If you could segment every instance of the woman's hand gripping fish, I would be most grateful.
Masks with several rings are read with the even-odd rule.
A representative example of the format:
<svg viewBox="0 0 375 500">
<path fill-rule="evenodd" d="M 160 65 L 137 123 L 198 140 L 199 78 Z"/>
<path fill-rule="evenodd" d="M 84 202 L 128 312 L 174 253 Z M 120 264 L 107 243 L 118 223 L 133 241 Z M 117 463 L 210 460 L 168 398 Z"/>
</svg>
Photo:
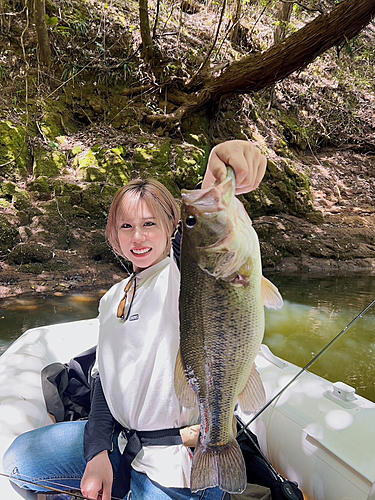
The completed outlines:
<svg viewBox="0 0 375 500">
<path fill-rule="evenodd" d="M 201 427 L 199 441 L 194 453 L 191 475 L 191 488 L 193 492 L 216 486 L 229 493 L 243 492 L 246 485 L 246 472 L 242 454 L 235 437 L 233 425 L 234 411 L 237 400 L 243 412 L 250 413 L 259 409 L 265 404 L 265 394 L 262 382 L 254 364 L 264 335 L 264 306 L 277 309 L 282 307 L 283 301 L 276 287 L 262 276 L 260 251 L 257 235 L 243 206 L 235 196 L 235 177 L 232 169 L 228 168 L 227 178 L 224 182 L 207 189 L 182 192 L 182 213 L 183 233 L 181 255 L 180 326 L 180 350 L 176 364 L 175 385 L 176 393 L 182 405 L 189 408 L 199 404 Z"/>
</svg>

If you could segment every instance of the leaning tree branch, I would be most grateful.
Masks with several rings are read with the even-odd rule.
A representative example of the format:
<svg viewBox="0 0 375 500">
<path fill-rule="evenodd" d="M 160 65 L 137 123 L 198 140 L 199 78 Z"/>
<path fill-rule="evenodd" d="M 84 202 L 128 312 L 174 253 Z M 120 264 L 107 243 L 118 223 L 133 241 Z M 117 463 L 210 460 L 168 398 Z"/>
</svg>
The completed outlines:
<svg viewBox="0 0 375 500">
<path fill-rule="evenodd" d="M 245 57 L 233 63 L 216 78 L 212 78 L 207 82 L 204 92 L 209 94 L 210 101 L 216 101 L 228 93 L 246 93 L 259 90 L 284 79 L 295 71 L 306 66 L 329 49 L 355 37 L 371 20 L 375 14 L 375 0 L 344 0 L 330 12 L 322 14 L 293 34 L 288 37 L 281 43 L 270 48 L 266 52 Z M 199 105 L 201 99 L 197 99 Z M 204 104 L 206 97 L 201 103 Z"/>
<path fill-rule="evenodd" d="M 237 94 L 244 94 L 260 90 L 286 78 L 295 71 L 303 68 L 329 49 L 355 37 L 372 19 L 375 15 L 375 0 L 343 0 L 331 11 L 320 15 L 302 28 L 285 39 L 280 43 L 271 47 L 263 53 L 254 54 L 243 58 L 230 64 L 218 77 L 212 76 L 205 81 L 204 86 L 189 95 L 189 105 L 176 110 L 173 115 L 159 115 L 159 121 L 164 122 L 174 121 L 178 117 L 186 115 L 199 108 L 218 102 L 222 97 Z"/>
</svg>

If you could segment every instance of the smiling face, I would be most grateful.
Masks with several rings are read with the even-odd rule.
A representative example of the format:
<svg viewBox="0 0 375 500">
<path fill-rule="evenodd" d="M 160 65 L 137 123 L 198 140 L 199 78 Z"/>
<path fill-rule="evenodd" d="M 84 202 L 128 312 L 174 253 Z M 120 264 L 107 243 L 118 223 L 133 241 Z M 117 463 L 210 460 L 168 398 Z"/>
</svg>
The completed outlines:
<svg viewBox="0 0 375 500">
<path fill-rule="evenodd" d="M 125 258 L 132 262 L 134 270 L 136 272 L 151 266 L 159 262 L 165 258 L 169 251 L 169 237 L 161 220 L 149 207 L 145 200 L 129 196 L 125 196 L 122 201 L 118 221 L 118 241 L 121 253 Z"/>
<path fill-rule="evenodd" d="M 131 261 L 135 271 L 148 267 L 160 261 L 169 254 L 171 247 L 171 238 L 177 226 L 180 214 L 178 205 L 170 192 L 158 181 L 154 179 L 134 179 L 120 189 L 116 194 L 112 202 L 108 216 L 106 231 L 106 236 L 115 253 Z"/>
</svg>

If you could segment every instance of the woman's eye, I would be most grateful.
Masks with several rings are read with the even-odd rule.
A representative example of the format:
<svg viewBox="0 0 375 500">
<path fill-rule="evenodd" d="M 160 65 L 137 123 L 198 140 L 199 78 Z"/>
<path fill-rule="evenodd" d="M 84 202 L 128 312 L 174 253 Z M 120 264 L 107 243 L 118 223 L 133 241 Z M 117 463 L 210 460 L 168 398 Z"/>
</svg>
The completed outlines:
<svg viewBox="0 0 375 500">
<path fill-rule="evenodd" d="M 147 227 L 154 226 L 155 224 L 154 222 L 150 221 L 147 222 L 146 221 L 144 225 Z"/>
<path fill-rule="evenodd" d="M 129 228 L 132 226 L 130 224 L 126 223 L 125 223 L 121 225 L 121 228 L 126 228 L 124 229 Z"/>
</svg>

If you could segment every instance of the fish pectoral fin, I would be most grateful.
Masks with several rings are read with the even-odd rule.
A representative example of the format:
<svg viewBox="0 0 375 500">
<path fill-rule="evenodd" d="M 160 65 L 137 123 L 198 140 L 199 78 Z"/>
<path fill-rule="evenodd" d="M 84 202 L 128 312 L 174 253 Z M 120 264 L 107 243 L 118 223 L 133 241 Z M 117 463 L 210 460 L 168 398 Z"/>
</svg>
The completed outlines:
<svg viewBox="0 0 375 500">
<path fill-rule="evenodd" d="M 283 306 L 283 300 L 281 295 L 277 287 L 266 278 L 262 276 L 261 290 L 262 298 L 264 306 L 270 309 L 281 309 Z"/>
<path fill-rule="evenodd" d="M 190 386 L 187 379 L 181 355 L 181 351 L 179 349 L 176 361 L 175 370 L 175 379 L 174 383 L 175 387 L 175 391 L 180 404 L 186 408 L 191 409 L 195 407 L 197 403 L 197 396 L 193 389 Z"/>
<path fill-rule="evenodd" d="M 243 391 L 242 391 L 238 397 L 238 402 L 242 411 L 246 414 L 249 414 L 259 410 L 265 405 L 266 401 L 266 396 L 264 387 L 259 373 L 256 369 L 256 366 L 254 362 L 250 376 Z"/>
</svg>

